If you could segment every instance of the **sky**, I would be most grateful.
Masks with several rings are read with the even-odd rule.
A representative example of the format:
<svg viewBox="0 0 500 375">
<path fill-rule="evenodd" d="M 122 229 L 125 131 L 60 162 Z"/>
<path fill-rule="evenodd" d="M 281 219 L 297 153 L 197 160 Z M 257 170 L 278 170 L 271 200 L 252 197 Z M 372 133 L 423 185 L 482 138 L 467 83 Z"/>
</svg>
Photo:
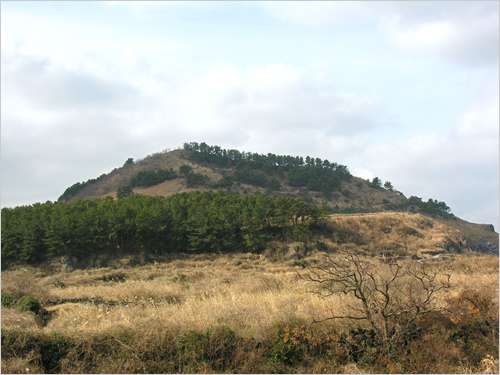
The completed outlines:
<svg viewBox="0 0 500 375">
<path fill-rule="evenodd" d="M 455 215 L 472 222 L 493 224 L 498 232 L 499 222 L 499 1 L 411 1 L 177 2 L 115 1 L 23 2 L 1 1 L 1 207 L 10 207 L 57 200 L 67 187 L 111 171 L 131 157 L 137 160 L 156 152 L 181 148 L 184 142 L 201 142 L 241 151 L 317 157 L 348 166 L 353 175 L 370 180 L 377 176 L 408 196 L 444 201 Z"/>
</svg>

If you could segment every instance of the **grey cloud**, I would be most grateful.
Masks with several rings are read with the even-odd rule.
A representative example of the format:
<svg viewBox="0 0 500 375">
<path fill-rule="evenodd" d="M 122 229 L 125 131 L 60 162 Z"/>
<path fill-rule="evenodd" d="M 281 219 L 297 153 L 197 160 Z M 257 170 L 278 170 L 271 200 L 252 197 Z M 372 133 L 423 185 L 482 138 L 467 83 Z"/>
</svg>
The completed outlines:
<svg viewBox="0 0 500 375">
<path fill-rule="evenodd" d="M 140 95 L 134 88 L 126 84 L 105 80 L 84 72 L 75 72 L 53 67 L 48 60 L 40 60 L 21 55 L 5 57 L 2 62 L 2 77 L 3 95 L 8 96 L 14 95 L 21 96 L 25 100 L 29 100 L 30 104 L 38 108 L 60 110 L 74 109 L 76 107 L 108 107 L 112 105 L 131 105 L 140 100 Z"/>
<path fill-rule="evenodd" d="M 499 53 L 499 20 L 498 16 L 499 10 L 499 2 L 481 1 L 474 2 L 466 1 L 451 2 L 445 1 L 433 1 L 431 2 L 389 2 L 385 4 L 386 12 L 382 17 L 381 26 L 383 30 L 385 22 L 395 22 L 396 28 L 391 32 L 399 34 L 418 29 L 418 27 L 434 23 L 447 23 L 453 27 L 453 33 L 446 42 L 434 47 L 431 47 L 423 51 L 433 53 L 450 62 L 471 67 L 490 65 L 498 65 Z"/>
<path fill-rule="evenodd" d="M 55 70 L 47 61 L 35 59 L 18 54 L 15 58 L 3 57 L 2 77 L 2 205 L 15 205 L 27 202 L 54 200 L 69 186 L 76 182 L 96 177 L 122 164 L 129 157 L 137 157 L 152 152 L 148 139 L 140 136 L 139 127 L 148 127 L 151 115 L 159 104 L 127 84 L 118 84 L 104 80 L 85 72 L 77 73 L 59 68 Z M 156 134 L 150 134 L 149 139 L 154 138 Z M 137 155 L 138 148 L 141 152 Z"/>
<path fill-rule="evenodd" d="M 480 66 L 498 64 L 499 52 L 499 6 L 498 2 L 488 1 L 384 1 L 334 2 L 288 2 L 266 3 L 261 5 L 278 18 L 289 20 L 296 23 L 327 29 L 334 29 L 340 26 L 359 24 L 378 24 L 383 36 L 390 41 L 403 33 L 415 30 L 424 25 L 435 23 L 447 23 L 453 26 L 453 34 L 449 40 L 438 47 L 421 50 L 414 50 L 413 54 L 433 53 L 449 62 L 470 66 Z M 411 50 L 412 46 L 404 45 L 405 50 Z M 432 44 L 435 42 L 431 36 L 428 41 Z M 388 32 L 388 24 L 392 26 Z"/>
<path fill-rule="evenodd" d="M 164 111 L 167 122 L 175 122 L 180 126 L 175 134 L 195 134 L 201 139 L 221 145 L 226 140 L 231 145 L 226 147 L 238 147 L 253 144 L 259 147 L 255 152 L 279 152 L 296 153 L 306 145 L 314 149 L 320 140 L 333 139 L 340 136 L 348 137 L 364 133 L 378 126 L 386 116 L 384 108 L 377 98 L 336 92 L 334 88 L 315 78 L 315 74 L 307 74 L 291 67 L 283 66 L 270 66 L 257 70 L 242 72 L 217 68 L 203 76 L 199 76 L 168 110 Z M 293 149 L 282 150 L 280 143 L 301 146 Z M 163 134 L 166 130 L 157 130 Z"/>
<path fill-rule="evenodd" d="M 250 92 L 242 101 L 240 97 L 237 107 L 232 105 L 229 115 L 230 121 L 241 123 L 246 127 L 260 128 L 264 131 L 278 130 L 283 129 L 294 130 L 302 128 L 311 129 L 325 129 L 328 135 L 353 134 L 372 129 L 383 114 L 381 105 L 376 98 L 362 97 L 355 95 L 347 95 L 336 93 L 333 89 L 309 84 L 305 86 L 302 82 L 298 82 L 284 91 L 274 94 L 268 94 L 254 95 Z"/>
</svg>

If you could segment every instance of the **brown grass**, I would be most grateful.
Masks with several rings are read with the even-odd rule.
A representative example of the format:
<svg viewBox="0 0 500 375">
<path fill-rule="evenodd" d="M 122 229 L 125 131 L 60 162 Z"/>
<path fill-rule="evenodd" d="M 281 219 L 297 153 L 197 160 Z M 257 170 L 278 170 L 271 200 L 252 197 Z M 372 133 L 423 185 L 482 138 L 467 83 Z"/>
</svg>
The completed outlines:
<svg viewBox="0 0 500 375">
<path fill-rule="evenodd" d="M 443 252 L 442 244 L 446 243 L 460 251 L 467 252 L 468 250 L 461 242 L 464 238 L 460 232 L 454 229 L 428 217 L 418 214 L 384 212 L 382 213 L 342 215 L 329 215 L 328 220 L 333 227 L 333 235 L 329 242 L 332 246 L 352 243 L 360 250 L 364 251 L 368 254 L 377 254 L 381 252 L 393 253 L 397 255 L 406 256 L 416 255 L 423 258 L 431 257 L 432 253 Z"/>
<path fill-rule="evenodd" d="M 143 367 L 130 367 L 133 360 L 136 366 L 146 366 L 147 361 L 139 353 L 153 351 L 155 345 L 178 348 L 169 341 L 186 335 L 192 330 L 203 332 L 218 326 L 227 326 L 246 343 L 256 342 L 270 348 L 276 336 L 274 326 L 278 322 L 284 325 L 298 326 L 344 312 L 347 297 L 340 296 L 324 299 L 308 292 L 312 286 L 298 278 L 297 273 L 308 271 L 293 261 L 271 262 L 268 257 L 251 254 L 183 256 L 179 259 L 136 268 L 81 270 L 61 274 L 45 275 L 35 270 L 2 273 L 2 291 L 16 294 L 31 293 L 44 301 L 69 300 L 73 301 L 44 307 L 53 314 L 46 327 L 37 324 L 34 316 L 11 309 L 2 308 L 2 330 L 28 331 L 38 335 L 50 335 L 57 334 L 72 338 L 87 348 L 97 344 L 96 337 L 108 337 L 115 350 L 128 352 L 129 363 L 117 361 L 105 366 L 105 354 L 101 364 L 93 369 L 103 372 L 138 372 Z M 498 258 L 484 256 L 456 255 L 444 260 L 436 259 L 427 261 L 432 267 L 452 274 L 453 289 L 442 293 L 438 302 L 457 311 L 456 323 L 445 319 L 445 325 L 460 326 L 486 320 L 498 325 Z M 477 351 L 468 353 L 469 362 L 464 362 L 460 347 L 442 343 L 447 334 L 438 330 L 421 340 L 415 353 L 428 353 L 430 364 L 426 367 L 408 359 L 405 366 L 425 372 L 485 372 L 498 371 L 498 347 L 483 351 L 487 343 L 479 342 Z M 251 372 L 290 371 L 291 367 L 263 367 L 269 349 L 259 349 L 252 343 L 252 348 L 238 346 L 238 371 Z M 295 371 L 359 373 L 375 371 L 381 367 L 367 367 L 359 363 L 316 361 L 311 356 L 309 365 L 300 364 Z M 36 358 L 36 351 L 28 351 L 26 355 L 17 357 L 8 356 L 1 369 L 8 372 L 31 372 L 40 370 L 40 363 Z M 323 323 L 315 328 L 318 333 L 332 329 L 346 331 L 359 325 L 346 321 Z M 64 361 L 66 372 L 81 372 L 90 371 L 85 367 L 77 368 Z M 315 251 L 304 258 L 305 262 L 317 262 L 323 254 Z M 192 371 L 214 372 L 214 368 L 197 363 Z M 119 339 L 121 332 L 136 332 L 134 339 Z M 367 233 L 371 230 L 369 220 L 359 227 Z M 384 364 L 385 371 L 397 371 L 397 365 Z M 347 221 L 333 218 L 338 226 L 352 225 Z M 416 224 L 421 219 L 415 216 Z"/>
</svg>

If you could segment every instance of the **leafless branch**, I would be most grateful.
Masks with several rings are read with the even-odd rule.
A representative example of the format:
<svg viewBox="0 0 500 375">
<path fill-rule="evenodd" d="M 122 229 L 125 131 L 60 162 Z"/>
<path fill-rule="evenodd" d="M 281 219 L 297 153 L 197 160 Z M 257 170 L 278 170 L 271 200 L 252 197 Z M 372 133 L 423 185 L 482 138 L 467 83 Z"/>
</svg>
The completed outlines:
<svg viewBox="0 0 500 375">
<path fill-rule="evenodd" d="M 435 294 L 442 290 L 450 288 L 450 275 L 445 275 L 444 280 L 438 281 L 441 275 L 424 264 L 407 262 L 394 258 L 388 258 L 368 260 L 363 259 L 350 250 L 335 258 L 327 255 L 322 263 L 309 269 L 307 273 L 299 274 L 300 278 L 319 286 L 311 291 L 326 298 L 336 294 L 351 295 L 359 302 L 359 306 L 347 305 L 347 313 L 342 315 L 333 314 L 323 320 L 313 320 L 313 324 L 335 319 L 364 320 L 368 321 L 381 341 L 388 347 L 402 338 L 416 319 L 423 314 L 440 311 L 442 310 L 433 305 Z"/>
</svg>

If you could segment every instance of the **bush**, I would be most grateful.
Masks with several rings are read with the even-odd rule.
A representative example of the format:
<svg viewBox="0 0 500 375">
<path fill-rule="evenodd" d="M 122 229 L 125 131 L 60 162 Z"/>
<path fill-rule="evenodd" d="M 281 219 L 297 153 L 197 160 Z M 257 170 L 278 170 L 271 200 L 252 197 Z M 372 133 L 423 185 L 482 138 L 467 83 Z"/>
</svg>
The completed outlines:
<svg viewBox="0 0 500 375">
<path fill-rule="evenodd" d="M 11 307 L 14 303 L 14 298 L 9 294 L 5 293 L 1 293 L 1 305 L 5 307 Z"/>
<path fill-rule="evenodd" d="M 187 178 L 186 183 L 187 187 L 197 187 L 197 186 L 205 184 L 209 179 L 207 176 L 191 172 L 191 173 L 188 174 L 186 178 Z"/>
<path fill-rule="evenodd" d="M 24 296 L 18 301 L 17 306 L 20 310 L 25 311 L 29 311 L 34 313 L 37 314 L 40 312 L 41 308 L 41 304 L 34 297 L 28 296 Z"/>
<path fill-rule="evenodd" d="M 198 372 L 199 366 L 203 363 L 210 365 L 214 371 L 221 372 L 229 370 L 234 360 L 234 355 L 239 340 L 231 329 L 226 326 L 220 326 L 209 329 L 205 332 L 190 331 L 187 335 L 179 340 L 178 345 L 181 362 L 183 363 L 183 371 L 194 372 Z"/>
<path fill-rule="evenodd" d="M 68 344 L 64 337 L 55 334 L 45 338 L 41 340 L 40 347 L 41 363 L 47 373 L 59 373 L 61 369 L 61 362 L 65 359 L 68 354 Z"/>
<path fill-rule="evenodd" d="M 274 341 L 274 345 L 270 352 L 270 363 L 280 363 L 292 365 L 297 359 L 299 355 L 300 351 L 300 341 L 290 339 L 291 330 L 289 326 L 283 331 L 279 323 L 275 323 L 276 334 L 276 338 Z"/>
<path fill-rule="evenodd" d="M 180 166 L 179 171 L 180 174 L 186 177 L 187 177 L 188 174 L 191 173 L 191 172 L 193 168 L 190 166 L 185 164 L 185 165 Z"/>
</svg>

